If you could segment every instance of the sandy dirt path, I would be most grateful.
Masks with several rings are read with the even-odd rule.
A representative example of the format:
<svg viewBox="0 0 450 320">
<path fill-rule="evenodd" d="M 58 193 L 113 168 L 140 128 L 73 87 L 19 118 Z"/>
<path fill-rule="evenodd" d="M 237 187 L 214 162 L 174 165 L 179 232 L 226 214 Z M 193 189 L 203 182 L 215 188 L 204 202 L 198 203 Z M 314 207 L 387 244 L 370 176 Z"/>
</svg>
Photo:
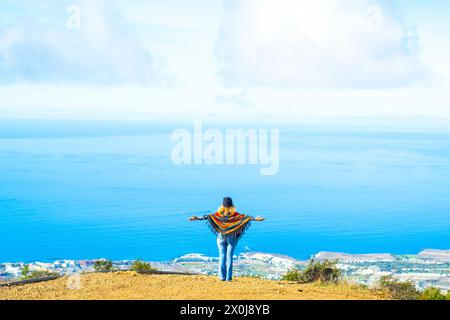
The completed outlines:
<svg viewBox="0 0 450 320">
<path fill-rule="evenodd" d="M 335 285 L 307 284 L 298 284 L 281 281 L 264 280 L 255 278 L 237 278 L 231 282 L 222 282 L 214 277 L 206 276 L 151 275 L 142 275 L 132 272 L 120 272 L 116 273 L 107 273 L 85 274 L 77 279 L 65 277 L 52 281 L 13 287 L 0 287 L 0 300 L 9 300 L 26 299 L 31 300 L 76 299 L 91 300 L 110 299 L 179 300 L 187 299 L 202 300 L 210 299 L 215 300 L 253 300 L 306 299 L 310 300 L 321 299 L 382 299 L 383 296 L 375 292 L 359 287 L 345 284 Z"/>
</svg>

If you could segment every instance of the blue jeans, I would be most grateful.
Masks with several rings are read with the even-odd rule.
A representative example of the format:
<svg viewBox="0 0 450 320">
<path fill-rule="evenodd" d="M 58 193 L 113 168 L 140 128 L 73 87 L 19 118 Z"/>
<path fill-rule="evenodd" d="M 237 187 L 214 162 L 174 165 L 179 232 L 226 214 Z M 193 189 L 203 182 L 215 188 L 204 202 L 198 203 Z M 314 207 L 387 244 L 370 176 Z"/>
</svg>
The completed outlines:
<svg viewBox="0 0 450 320">
<path fill-rule="evenodd" d="M 233 256 L 235 248 L 237 244 L 237 240 L 235 236 L 225 235 L 219 234 L 217 237 L 217 243 L 219 251 L 219 279 L 223 281 L 232 281 L 233 263 Z"/>
</svg>

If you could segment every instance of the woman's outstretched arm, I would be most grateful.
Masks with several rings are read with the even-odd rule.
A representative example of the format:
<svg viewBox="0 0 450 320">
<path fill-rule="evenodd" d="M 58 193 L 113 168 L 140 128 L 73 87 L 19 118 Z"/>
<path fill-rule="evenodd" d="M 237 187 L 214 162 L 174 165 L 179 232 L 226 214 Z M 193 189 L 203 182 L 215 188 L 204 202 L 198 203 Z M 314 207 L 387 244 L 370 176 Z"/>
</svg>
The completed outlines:
<svg viewBox="0 0 450 320">
<path fill-rule="evenodd" d="M 251 220 L 254 221 L 261 222 L 267 220 L 263 217 L 259 216 L 256 217 Z"/>
<path fill-rule="evenodd" d="M 201 217 L 195 216 L 193 216 L 188 219 L 191 221 L 196 221 L 207 220 L 207 215 L 205 215 Z"/>
</svg>

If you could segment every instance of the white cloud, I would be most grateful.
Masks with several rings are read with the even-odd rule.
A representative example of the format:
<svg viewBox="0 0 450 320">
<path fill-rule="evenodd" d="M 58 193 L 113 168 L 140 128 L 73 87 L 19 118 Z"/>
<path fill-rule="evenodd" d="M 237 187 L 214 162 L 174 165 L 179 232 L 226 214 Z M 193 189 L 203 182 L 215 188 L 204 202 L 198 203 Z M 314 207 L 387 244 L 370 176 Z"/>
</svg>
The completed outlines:
<svg viewBox="0 0 450 320">
<path fill-rule="evenodd" d="M 419 57 L 415 30 L 405 26 L 392 3 L 381 0 L 257 0 L 237 1 L 223 0 L 226 12 L 217 46 L 217 53 L 221 63 L 223 76 L 227 84 L 232 85 L 256 86 L 263 85 L 274 86 L 387 88 L 407 86 L 419 83 L 428 83 L 431 79 L 431 74 Z"/>
<path fill-rule="evenodd" d="M 81 10 L 81 28 L 73 30 L 67 27 L 66 22 L 70 15 L 66 10 L 73 2 L 52 0 L 44 3 L 45 8 L 54 10 L 43 16 L 39 15 L 16 22 L 12 25 L 0 27 L 0 83 L 13 83 L 20 82 L 114 84 L 151 83 L 166 80 L 163 74 L 161 65 L 150 55 L 126 27 L 117 10 L 114 2 L 103 0 L 82 0 L 77 2 Z"/>
</svg>

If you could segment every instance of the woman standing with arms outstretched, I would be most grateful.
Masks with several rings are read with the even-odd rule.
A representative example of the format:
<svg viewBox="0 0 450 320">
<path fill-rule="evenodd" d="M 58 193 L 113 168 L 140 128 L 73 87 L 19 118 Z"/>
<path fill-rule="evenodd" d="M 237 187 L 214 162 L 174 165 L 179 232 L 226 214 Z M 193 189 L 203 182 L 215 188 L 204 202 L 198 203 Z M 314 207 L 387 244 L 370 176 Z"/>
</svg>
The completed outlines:
<svg viewBox="0 0 450 320">
<path fill-rule="evenodd" d="M 237 212 L 230 197 L 224 197 L 222 206 L 221 206 L 216 213 L 207 215 L 200 217 L 194 216 L 190 218 L 191 221 L 208 220 L 209 226 L 214 233 L 217 234 L 217 243 L 219 251 L 219 279 L 223 281 L 232 281 L 233 263 L 233 257 L 234 251 L 239 240 L 250 226 L 252 221 L 264 221 L 265 219 L 261 217 L 254 217 Z"/>
</svg>

